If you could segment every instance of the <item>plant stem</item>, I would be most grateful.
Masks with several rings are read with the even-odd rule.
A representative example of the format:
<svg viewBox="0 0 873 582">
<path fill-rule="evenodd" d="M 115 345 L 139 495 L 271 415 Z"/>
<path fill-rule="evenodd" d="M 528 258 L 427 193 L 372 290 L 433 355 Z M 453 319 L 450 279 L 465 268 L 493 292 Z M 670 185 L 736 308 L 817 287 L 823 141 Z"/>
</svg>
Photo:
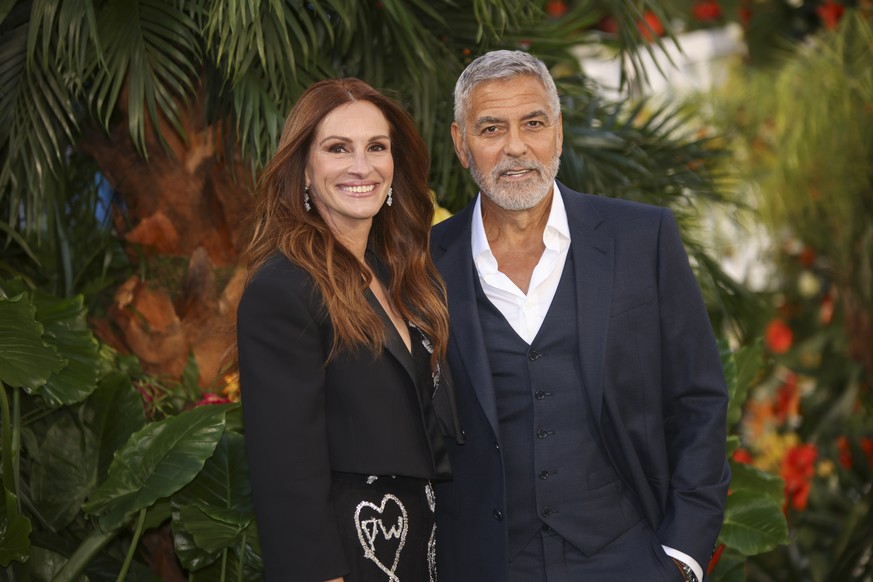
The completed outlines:
<svg viewBox="0 0 873 582">
<path fill-rule="evenodd" d="M 103 532 L 98 529 L 90 534 L 90 536 L 84 540 L 70 557 L 63 567 L 52 580 L 52 582 L 72 582 L 79 579 L 85 568 L 92 558 L 99 554 L 103 549 L 121 530 L 119 528 L 108 532 Z"/>
<path fill-rule="evenodd" d="M 121 582 L 125 579 L 131 564 L 141 535 L 143 531 L 147 508 L 140 509 L 140 511 L 133 537 L 123 565 L 116 582 Z"/>
<path fill-rule="evenodd" d="M 227 563 L 228 549 L 224 548 L 222 552 L 222 556 L 221 573 L 220 582 L 225 582 L 227 573 Z"/>
<path fill-rule="evenodd" d="M 2 422 L 2 475 L 4 487 L 14 494 L 18 494 L 15 486 L 12 460 L 13 456 L 12 449 L 12 438 L 13 440 L 10 406 L 5 383 L 0 382 L 0 415 L 0 422 Z"/>
<path fill-rule="evenodd" d="M 247 539 L 248 527 L 243 532 L 241 543 L 241 550 L 238 571 L 237 582 L 243 582 L 244 574 L 244 570 L 246 554 Z"/>
</svg>

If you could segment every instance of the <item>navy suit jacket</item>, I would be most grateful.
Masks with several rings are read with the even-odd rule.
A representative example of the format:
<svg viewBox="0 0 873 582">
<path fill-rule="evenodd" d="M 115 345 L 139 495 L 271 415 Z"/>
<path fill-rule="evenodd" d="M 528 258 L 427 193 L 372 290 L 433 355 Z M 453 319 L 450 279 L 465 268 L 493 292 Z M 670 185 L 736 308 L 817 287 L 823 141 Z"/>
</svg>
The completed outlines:
<svg viewBox="0 0 873 582">
<path fill-rule="evenodd" d="M 730 472 L 725 454 L 727 394 L 716 343 L 698 285 L 691 270 L 672 213 L 662 208 L 578 193 L 559 184 L 568 216 L 574 258 L 582 384 L 611 463 L 634 495 L 640 512 L 663 544 L 692 556 L 705 570 L 722 523 Z M 504 474 L 493 383 L 477 308 L 471 247 L 472 204 L 457 215 L 433 227 L 430 251 L 447 287 L 451 327 L 448 360 L 453 376 L 461 423 L 466 433 L 466 444 L 447 443 L 455 480 L 437 485 L 437 559 L 441 579 L 459 582 L 476 580 L 499 581 L 507 580 Z M 600 507 L 605 523 L 615 508 Z"/>
</svg>

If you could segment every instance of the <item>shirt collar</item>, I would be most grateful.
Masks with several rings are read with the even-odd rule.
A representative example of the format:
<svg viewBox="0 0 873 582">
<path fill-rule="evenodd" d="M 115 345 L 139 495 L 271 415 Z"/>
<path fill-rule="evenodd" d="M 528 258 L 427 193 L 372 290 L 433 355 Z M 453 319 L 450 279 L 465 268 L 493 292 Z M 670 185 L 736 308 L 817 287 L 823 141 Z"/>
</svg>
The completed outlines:
<svg viewBox="0 0 873 582">
<path fill-rule="evenodd" d="M 560 190 L 556 181 L 553 186 L 553 196 L 549 216 L 543 234 L 543 241 L 547 250 L 562 251 L 569 246 L 571 238 L 566 210 Z M 481 209 L 481 191 L 476 200 L 473 212 L 471 228 L 472 232 L 472 256 L 479 269 L 486 272 L 497 271 L 497 263 L 491 251 L 485 232 Z"/>
</svg>

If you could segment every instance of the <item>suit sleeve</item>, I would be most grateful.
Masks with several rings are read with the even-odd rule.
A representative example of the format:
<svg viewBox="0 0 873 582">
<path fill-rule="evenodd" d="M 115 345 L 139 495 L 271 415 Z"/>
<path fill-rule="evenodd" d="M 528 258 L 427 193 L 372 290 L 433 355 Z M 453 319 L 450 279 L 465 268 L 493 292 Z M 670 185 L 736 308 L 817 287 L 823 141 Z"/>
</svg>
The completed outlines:
<svg viewBox="0 0 873 582">
<path fill-rule="evenodd" d="M 246 444 L 255 509 L 267 580 L 321 581 L 344 575 L 348 571 L 329 494 L 331 477 L 326 429 L 323 360 L 327 335 L 319 324 L 316 302 L 306 297 L 309 287 L 291 272 L 271 270 L 256 275 L 244 292 L 238 311 L 238 336 L 240 379 Z"/>
<path fill-rule="evenodd" d="M 690 267 L 675 220 L 669 211 L 663 210 L 658 247 L 658 292 L 661 316 L 661 385 L 664 392 L 664 423 L 671 475 L 665 516 L 658 530 L 658 536 L 663 544 L 692 556 L 705 570 L 722 524 L 730 475 L 725 449 L 728 396 L 717 346 L 699 287 Z"/>
</svg>

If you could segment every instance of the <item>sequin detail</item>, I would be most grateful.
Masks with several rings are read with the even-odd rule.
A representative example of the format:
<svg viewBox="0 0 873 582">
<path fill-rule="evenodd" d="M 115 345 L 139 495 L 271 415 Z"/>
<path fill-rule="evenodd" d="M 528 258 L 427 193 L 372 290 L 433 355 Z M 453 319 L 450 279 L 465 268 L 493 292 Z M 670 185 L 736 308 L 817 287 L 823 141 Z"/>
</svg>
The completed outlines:
<svg viewBox="0 0 873 582">
<path fill-rule="evenodd" d="M 438 361 L 432 373 L 433 385 L 432 399 L 435 397 L 440 385 L 441 373 L 441 367 Z M 432 342 L 414 323 L 408 322 L 409 326 L 419 331 L 422 339 L 422 344 L 429 354 L 433 354 L 434 348 Z"/>
<path fill-rule="evenodd" d="M 429 577 L 429 582 L 437 582 L 438 578 L 436 564 L 436 540 L 435 536 L 436 532 L 436 524 L 434 524 L 427 546 L 427 554 Z"/>
<path fill-rule="evenodd" d="M 431 512 L 435 512 L 435 496 L 433 488 L 429 481 L 425 486 L 425 490 L 428 506 Z"/>
<path fill-rule="evenodd" d="M 358 538 L 364 551 L 364 557 L 372 561 L 384 572 L 388 575 L 389 582 L 400 582 L 395 572 L 405 543 L 408 530 L 408 516 L 406 508 L 397 497 L 391 494 L 387 494 L 382 497 L 381 505 L 377 506 L 369 501 L 362 501 L 357 505 L 354 517 Z M 386 527 L 382 519 L 387 506 L 395 505 L 400 510 L 396 522 Z M 377 552 L 377 543 L 382 554 L 390 554 L 391 539 L 399 540 L 394 555 L 393 561 L 390 567 L 379 559 Z"/>
</svg>

